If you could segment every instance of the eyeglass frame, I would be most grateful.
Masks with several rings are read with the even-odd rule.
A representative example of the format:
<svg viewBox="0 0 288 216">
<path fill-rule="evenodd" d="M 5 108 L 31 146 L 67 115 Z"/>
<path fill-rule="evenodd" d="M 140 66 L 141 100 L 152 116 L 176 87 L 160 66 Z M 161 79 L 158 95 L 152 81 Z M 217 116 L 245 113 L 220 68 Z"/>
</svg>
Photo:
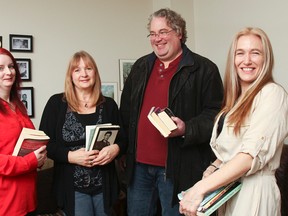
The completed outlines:
<svg viewBox="0 0 288 216">
<path fill-rule="evenodd" d="M 163 38 L 167 37 L 167 36 L 170 32 L 174 31 L 174 29 L 168 30 L 162 29 L 164 30 L 161 30 L 157 33 L 153 33 L 153 32 L 147 35 L 147 39 L 149 36 L 150 40 L 152 38 L 160 37 L 158 38 Z"/>
</svg>

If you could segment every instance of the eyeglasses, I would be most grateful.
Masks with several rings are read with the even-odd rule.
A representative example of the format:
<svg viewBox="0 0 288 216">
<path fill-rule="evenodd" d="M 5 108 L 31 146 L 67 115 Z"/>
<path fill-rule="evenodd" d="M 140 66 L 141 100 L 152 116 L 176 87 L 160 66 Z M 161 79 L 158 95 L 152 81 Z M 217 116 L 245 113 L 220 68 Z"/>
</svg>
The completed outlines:
<svg viewBox="0 0 288 216">
<path fill-rule="evenodd" d="M 173 29 L 169 30 L 170 31 L 166 30 L 162 30 L 158 32 L 160 33 L 156 34 L 155 32 L 152 32 L 148 35 L 146 36 L 149 37 L 151 39 L 155 39 L 157 37 L 163 38 L 167 37 L 169 33 L 173 31 Z"/>
</svg>

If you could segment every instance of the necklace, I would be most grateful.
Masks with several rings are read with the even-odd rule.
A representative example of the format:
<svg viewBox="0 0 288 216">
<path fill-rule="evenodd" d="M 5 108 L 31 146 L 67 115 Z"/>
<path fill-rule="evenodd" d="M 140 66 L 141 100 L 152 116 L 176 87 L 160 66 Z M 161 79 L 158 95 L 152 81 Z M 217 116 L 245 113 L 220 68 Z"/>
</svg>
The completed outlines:
<svg viewBox="0 0 288 216">
<path fill-rule="evenodd" d="M 91 95 L 90 97 L 83 97 L 83 99 L 79 99 L 80 103 L 80 106 L 86 109 L 88 109 L 92 107 L 93 107 L 91 99 Z"/>
<path fill-rule="evenodd" d="M 93 107 L 92 103 L 87 101 L 88 102 L 84 101 L 82 103 L 83 105 L 82 106 L 86 109 L 91 109 L 89 108 Z"/>
<path fill-rule="evenodd" d="M 89 101 L 81 100 L 80 99 L 81 103 L 81 106 L 85 107 L 84 108 L 88 109 L 89 108 L 89 104 L 90 102 Z M 82 105 L 82 104 L 83 104 L 84 105 Z"/>
</svg>

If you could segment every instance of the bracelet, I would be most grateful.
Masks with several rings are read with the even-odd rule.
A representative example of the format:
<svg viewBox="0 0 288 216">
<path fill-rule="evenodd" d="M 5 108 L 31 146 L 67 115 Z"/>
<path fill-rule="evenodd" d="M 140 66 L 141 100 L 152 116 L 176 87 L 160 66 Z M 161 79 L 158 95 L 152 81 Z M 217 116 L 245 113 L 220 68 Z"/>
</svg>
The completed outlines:
<svg viewBox="0 0 288 216">
<path fill-rule="evenodd" d="M 209 165 L 213 167 L 216 169 L 215 171 L 219 169 L 217 166 L 212 163 Z"/>
<path fill-rule="evenodd" d="M 216 169 L 212 172 L 218 171 L 217 170 L 220 168 L 218 167 L 212 163 L 209 165 L 215 168 Z"/>
</svg>

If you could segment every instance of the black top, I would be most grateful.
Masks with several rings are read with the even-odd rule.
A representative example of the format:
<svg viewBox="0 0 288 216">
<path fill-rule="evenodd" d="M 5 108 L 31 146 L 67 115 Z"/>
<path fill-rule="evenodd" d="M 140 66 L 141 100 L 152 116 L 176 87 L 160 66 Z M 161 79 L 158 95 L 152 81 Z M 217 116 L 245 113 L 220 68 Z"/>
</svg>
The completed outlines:
<svg viewBox="0 0 288 216">
<path fill-rule="evenodd" d="M 102 117 L 103 105 L 101 104 L 95 113 L 89 114 L 78 114 L 77 112 L 73 112 L 69 109 L 67 109 L 66 116 L 62 131 L 63 136 L 63 140 L 67 142 L 74 142 L 73 146 L 71 145 L 70 149 L 73 151 L 81 148 L 85 148 L 86 134 L 86 125 L 94 125 L 102 123 Z M 76 191 L 92 195 L 98 194 L 102 192 L 102 174 L 101 170 L 99 166 L 90 167 L 86 167 L 79 165 L 74 165 L 75 167 L 73 176 L 74 182 L 74 187 Z"/>
<path fill-rule="evenodd" d="M 191 51 L 183 43 L 182 48 L 182 57 L 177 70 L 172 78 L 169 86 L 168 105 L 175 115 L 184 121 L 186 127 L 184 137 L 178 137 L 168 138 L 168 152 L 166 164 L 166 177 L 172 180 L 174 189 L 173 192 L 173 204 L 179 203 L 177 194 L 190 187 L 202 178 L 203 172 L 216 157 L 213 153 L 209 144 L 212 132 L 215 117 L 220 110 L 223 97 L 223 89 L 222 80 L 217 66 L 210 60 Z M 151 53 L 138 59 L 134 64 L 125 83 L 121 96 L 120 112 L 123 120 L 125 131 L 129 139 L 126 158 L 126 166 L 127 180 L 128 184 L 132 183 L 137 149 L 137 127 L 145 90 L 155 61 L 157 57 L 155 53 Z"/>
<path fill-rule="evenodd" d="M 52 96 L 48 101 L 44 109 L 40 124 L 40 130 L 42 130 L 51 138 L 47 146 L 48 157 L 54 160 L 54 167 L 53 190 L 56 198 L 57 204 L 68 216 L 74 216 L 75 197 L 74 180 L 73 176 L 75 171 L 75 165 L 68 163 L 68 152 L 73 148 L 79 146 L 79 142 L 69 142 L 63 139 L 63 128 L 66 121 L 65 121 L 68 108 L 67 104 L 63 99 L 63 93 Z M 119 188 L 118 185 L 118 179 L 115 167 L 115 163 L 113 161 L 110 163 L 100 167 L 103 177 L 103 187 L 102 185 L 105 213 L 109 210 L 118 197 Z M 118 106 L 113 99 L 105 97 L 105 102 L 103 102 L 102 123 L 109 123 L 121 125 L 119 118 Z M 115 142 L 119 145 L 121 154 L 125 149 L 122 130 L 121 128 Z M 88 116 L 80 115 L 75 115 L 81 124 L 92 123 L 95 121 L 93 120 L 90 121 Z M 83 136 L 84 136 L 84 133 L 78 133 Z M 82 139 L 82 145 L 84 144 L 84 140 Z M 97 113 L 93 115 L 97 115 Z"/>
</svg>

